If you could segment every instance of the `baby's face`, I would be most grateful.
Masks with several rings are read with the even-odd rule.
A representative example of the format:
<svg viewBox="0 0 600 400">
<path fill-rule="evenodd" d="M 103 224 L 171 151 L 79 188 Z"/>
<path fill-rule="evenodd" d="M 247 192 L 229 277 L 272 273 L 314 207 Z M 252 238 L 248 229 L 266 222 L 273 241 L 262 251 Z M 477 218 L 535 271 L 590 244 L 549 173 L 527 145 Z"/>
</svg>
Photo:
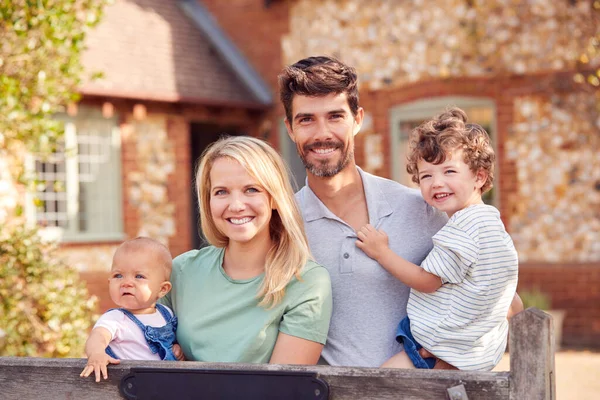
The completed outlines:
<svg viewBox="0 0 600 400">
<path fill-rule="evenodd" d="M 151 251 L 144 251 L 138 250 L 119 253 L 115 255 L 109 279 L 109 290 L 111 298 L 115 304 L 132 312 L 139 314 L 155 312 L 155 304 L 158 299 L 166 294 L 171 289 L 163 265 L 156 265 L 156 255 Z"/>
</svg>

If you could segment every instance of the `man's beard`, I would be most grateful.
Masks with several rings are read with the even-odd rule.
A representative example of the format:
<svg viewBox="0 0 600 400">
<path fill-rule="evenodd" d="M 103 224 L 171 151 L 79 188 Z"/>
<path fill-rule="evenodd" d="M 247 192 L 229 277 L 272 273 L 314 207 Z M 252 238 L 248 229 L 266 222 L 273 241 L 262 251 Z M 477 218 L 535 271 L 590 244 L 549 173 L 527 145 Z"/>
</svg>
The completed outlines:
<svg viewBox="0 0 600 400">
<path fill-rule="evenodd" d="M 302 152 L 298 151 L 299 156 L 305 167 L 310 173 L 318 177 L 326 178 L 335 176 L 345 168 L 351 161 L 354 155 L 353 150 L 344 149 L 343 142 L 315 142 L 304 146 L 303 145 Z M 333 165 L 329 165 L 327 160 L 321 160 L 314 163 L 309 162 L 305 156 L 307 154 L 314 148 L 326 149 L 330 148 L 337 149 L 341 149 L 342 154 L 338 162 Z"/>
</svg>

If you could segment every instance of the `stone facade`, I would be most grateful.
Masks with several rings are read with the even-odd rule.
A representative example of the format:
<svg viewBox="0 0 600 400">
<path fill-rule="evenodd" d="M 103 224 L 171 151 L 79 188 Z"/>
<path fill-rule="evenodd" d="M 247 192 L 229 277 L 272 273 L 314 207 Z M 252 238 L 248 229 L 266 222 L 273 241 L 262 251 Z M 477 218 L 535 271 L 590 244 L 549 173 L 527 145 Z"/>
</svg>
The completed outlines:
<svg viewBox="0 0 600 400">
<path fill-rule="evenodd" d="M 579 262 L 600 261 L 600 117 L 598 113 L 598 102 L 596 98 L 582 93 L 572 94 L 547 98 L 532 96 L 518 98 L 515 102 L 515 121 L 506 144 L 507 157 L 516 163 L 517 192 L 512 195 L 510 225 L 513 238 L 518 247 L 520 261 Z"/>
<path fill-rule="evenodd" d="M 505 0 L 442 0 L 433 2 L 414 0 L 400 2 L 392 0 L 301 0 L 294 2 L 290 12 L 290 33 L 281 40 L 286 65 L 307 56 L 321 54 L 335 55 L 358 69 L 363 85 L 372 90 L 399 86 L 425 79 L 470 76 L 495 76 L 503 74 L 525 74 L 543 71 L 557 71 L 573 68 L 579 60 L 590 39 L 600 29 L 593 17 L 593 2 L 572 2 L 564 0 L 550 2 L 542 0 L 517 1 Z M 600 56 L 586 62 L 595 65 L 600 61 Z"/>
<path fill-rule="evenodd" d="M 416 0 L 401 3 L 385 0 L 299 0 L 290 9 L 290 32 L 281 40 L 285 63 L 292 63 L 308 55 L 326 54 L 333 55 L 356 67 L 360 76 L 361 93 L 394 93 L 413 89 L 424 82 L 472 79 L 507 80 L 516 75 L 550 74 L 572 69 L 571 81 L 583 59 L 588 66 L 600 65 L 600 53 L 590 57 L 586 53 L 592 37 L 600 31 L 591 2 L 539 1 L 516 2 L 505 0 L 481 1 L 442 0 L 434 3 Z M 600 242 L 598 190 L 598 134 L 600 126 L 597 120 L 599 102 L 594 92 L 574 90 L 570 94 L 553 98 L 546 103 L 524 97 L 510 98 L 515 113 L 505 132 L 499 132 L 499 138 L 506 137 L 506 142 L 499 144 L 501 158 L 506 146 L 506 158 L 498 163 L 516 163 L 515 184 L 505 185 L 499 190 L 516 189 L 504 195 L 509 201 L 507 220 L 522 261 L 583 262 L 600 261 Z M 387 165 L 374 155 L 366 154 L 363 161 L 377 160 L 376 166 Z M 482 90 L 481 96 L 492 96 L 501 101 L 501 93 L 486 93 Z M 366 109 L 373 112 L 376 120 L 384 109 Z M 528 82 L 530 92 L 540 91 Z M 371 168 L 389 176 L 389 171 Z M 427 98 L 425 89 L 419 98 Z M 375 130 L 372 134 L 390 133 Z M 368 134 L 364 145 L 370 144 Z M 369 146 L 376 149 L 386 146 Z M 382 125 L 375 120 L 375 127 Z"/>
<path fill-rule="evenodd" d="M 174 154 L 172 146 L 167 137 L 166 126 L 166 118 L 162 116 L 156 116 L 151 119 L 140 121 L 133 121 L 127 125 L 127 135 L 131 135 L 130 139 L 135 137 L 137 160 L 137 170 L 127 172 L 128 183 L 127 188 L 127 196 L 133 207 L 137 209 L 140 220 L 137 236 L 148 236 L 156 239 L 168 246 L 169 238 L 175 234 L 174 205 L 170 203 L 167 193 L 169 177 L 174 171 Z"/>
</svg>

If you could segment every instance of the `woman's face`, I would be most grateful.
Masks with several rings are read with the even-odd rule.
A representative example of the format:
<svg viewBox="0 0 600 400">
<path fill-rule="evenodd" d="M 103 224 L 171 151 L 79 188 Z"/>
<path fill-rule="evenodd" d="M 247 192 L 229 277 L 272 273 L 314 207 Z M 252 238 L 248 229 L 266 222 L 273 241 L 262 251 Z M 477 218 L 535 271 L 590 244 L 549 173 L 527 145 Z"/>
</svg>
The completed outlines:
<svg viewBox="0 0 600 400">
<path fill-rule="evenodd" d="M 229 238 L 230 245 L 235 243 L 247 245 L 270 239 L 269 225 L 272 213 L 271 198 L 264 188 L 236 161 L 227 157 L 220 157 L 213 163 L 210 173 L 210 211 L 216 227 L 223 234 Z"/>
</svg>

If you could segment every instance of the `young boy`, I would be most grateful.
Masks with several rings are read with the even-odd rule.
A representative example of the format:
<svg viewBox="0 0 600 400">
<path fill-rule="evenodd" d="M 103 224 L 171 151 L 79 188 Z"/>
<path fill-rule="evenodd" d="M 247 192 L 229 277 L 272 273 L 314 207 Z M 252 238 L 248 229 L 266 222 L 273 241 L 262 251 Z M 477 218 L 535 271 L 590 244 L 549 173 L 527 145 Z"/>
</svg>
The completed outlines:
<svg viewBox="0 0 600 400">
<path fill-rule="evenodd" d="M 95 325 L 85 345 L 85 350 L 88 361 L 80 376 L 86 377 L 95 372 L 96 382 L 100 382 L 100 372 L 106 380 L 108 363 L 119 364 L 119 359 L 142 360 L 175 360 L 172 349 L 175 338 L 177 320 L 170 309 L 157 303 L 158 299 L 166 295 L 171 289 L 170 277 L 172 265 L 172 257 L 166 246 L 151 238 L 139 237 L 121 244 L 114 254 L 109 282 L 109 291 L 112 301 L 121 308 L 110 310 L 101 316 Z"/>
<path fill-rule="evenodd" d="M 407 170 L 419 185 L 423 197 L 428 204 L 446 213 L 450 220 L 433 238 L 434 247 L 420 266 L 411 263 L 389 250 L 387 234 L 368 225 L 358 231 L 357 246 L 382 265 L 385 269 L 412 289 L 407 306 L 407 317 L 399 323 L 396 339 L 404 345 L 404 351 L 392 357 L 381 367 L 404 368 L 433 368 L 435 358 L 422 359 L 418 351 L 422 347 L 438 358 L 461 370 L 491 370 L 499 362 L 506 347 L 508 328 L 507 313 L 516 292 L 518 261 L 513 242 L 507 233 L 496 208 L 483 204 L 482 195 L 492 187 L 495 156 L 487 133 L 480 125 L 466 123 L 467 115 L 459 108 L 452 108 L 412 131 Z"/>
</svg>

